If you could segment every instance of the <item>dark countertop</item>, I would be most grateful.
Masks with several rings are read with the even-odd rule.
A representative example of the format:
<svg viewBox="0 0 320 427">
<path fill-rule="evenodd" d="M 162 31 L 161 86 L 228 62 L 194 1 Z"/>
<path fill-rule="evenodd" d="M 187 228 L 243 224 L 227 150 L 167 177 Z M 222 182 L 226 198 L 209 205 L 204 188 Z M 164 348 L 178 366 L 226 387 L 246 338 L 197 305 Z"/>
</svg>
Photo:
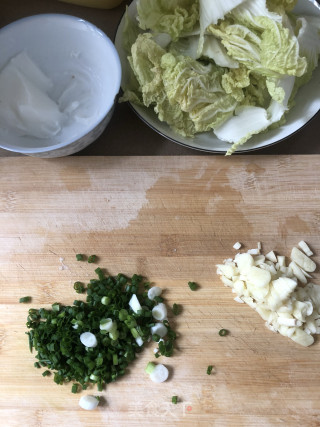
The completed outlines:
<svg viewBox="0 0 320 427">
<path fill-rule="evenodd" d="M 76 155 L 87 156 L 96 155 L 100 156 L 117 155 L 195 155 L 208 154 L 181 146 L 156 133 L 138 118 L 128 104 L 118 104 L 110 123 L 99 139 Z M 129 0 L 125 1 L 115 9 L 107 10 L 102 10 L 77 6 L 53 0 L 1 0 L 0 28 L 20 18 L 40 13 L 65 13 L 86 19 L 100 28 L 113 40 L 115 36 L 118 24 Z M 320 154 L 320 144 L 319 140 L 320 128 L 320 115 L 319 113 L 305 126 L 289 138 L 275 145 L 253 152 L 255 154 Z M 0 148 L 0 157 L 21 155 Z"/>
</svg>

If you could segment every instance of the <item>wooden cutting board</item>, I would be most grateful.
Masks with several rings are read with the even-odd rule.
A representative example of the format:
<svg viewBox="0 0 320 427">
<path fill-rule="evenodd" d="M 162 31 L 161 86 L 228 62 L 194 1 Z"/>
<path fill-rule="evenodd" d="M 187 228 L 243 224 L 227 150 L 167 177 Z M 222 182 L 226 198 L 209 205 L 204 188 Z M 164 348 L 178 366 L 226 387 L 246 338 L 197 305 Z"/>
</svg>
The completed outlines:
<svg viewBox="0 0 320 427">
<path fill-rule="evenodd" d="M 232 245 L 239 240 L 248 250 L 261 241 L 264 251 L 273 250 L 288 256 L 292 247 L 304 238 L 315 252 L 314 261 L 320 262 L 320 156 L 236 156 L 229 158 L 212 156 L 186 157 L 74 157 L 49 160 L 26 158 L 5 158 L 0 160 L 0 401 L 0 415 L 3 426 L 152 426 L 320 426 L 320 340 L 308 348 L 303 348 L 288 339 L 267 330 L 263 320 L 250 308 L 233 300 L 234 296 L 218 279 L 215 265 L 236 253 Z M 79 395 L 71 394 L 70 385 L 59 386 L 33 367 L 34 355 L 29 353 L 25 324 L 29 307 L 46 307 L 55 301 L 71 305 L 75 297 L 73 286 L 75 280 L 86 281 L 95 277 L 93 264 L 76 262 L 75 253 L 95 254 L 99 256 L 99 266 L 107 268 L 110 274 L 144 274 L 155 284 L 164 288 L 167 304 L 183 304 L 183 314 L 172 319 L 179 334 L 178 349 L 173 357 L 161 361 L 170 367 L 170 380 L 161 384 L 153 384 L 144 372 L 147 362 L 154 360 L 152 343 L 137 359 L 126 376 L 103 391 L 103 404 L 90 413 L 78 407 Z M 189 280 L 199 282 L 200 288 L 195 292 L 190 291 L 187 284 Z M 18 304 L 19 297 L 32 295 L 32 304 Z M 222 327 L 230 330 L 230 336 L 220 337 L 218 332 Z M 214 374 L 206 375 L 207 365 L 215 365 Z M 180 397 L 177 406 L 171 403 L 172 394 Z M 313 280 L 320 285 L 320 276 L 316 273 Z"/>
</svg>

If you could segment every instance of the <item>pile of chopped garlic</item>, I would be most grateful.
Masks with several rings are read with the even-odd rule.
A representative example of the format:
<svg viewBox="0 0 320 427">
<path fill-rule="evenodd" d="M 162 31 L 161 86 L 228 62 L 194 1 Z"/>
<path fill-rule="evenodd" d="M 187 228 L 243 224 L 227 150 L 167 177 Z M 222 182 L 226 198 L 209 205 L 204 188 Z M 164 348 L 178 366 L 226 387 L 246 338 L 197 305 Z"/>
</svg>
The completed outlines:
<svg viewBox="0 0 320 427">
<path fill-rule="evenodd" d="M 217 273 L 225 285 L 232 288 L 232 292 L 236 294 L 235 301 L 247 304 L 258 312 L 261 317 L 266 321 L 266 326 L 272 331 L 288 337 L 302 346 L 310 346 L 314 341 L 312 334 L 320 334 L 320 286 L 308 280 L 313 278 L 310 274 L 316 270 L 316 263 L 308 257 L 314 255 L 305 242 L 301 241 L 298 245 L 300 249 L 294 247 L 291 252 L 291 260 L 287 266 L 285 256 L 277 255 L 272 251 L 265 255 L 261 254 L 261 246 L 259 242 L 256 249 L 251 249 L 247 252 L 237 253 L 234 259 L 228 259 L 217 265 Z M 237 250 L 241 248 L 241 243 L 237 242 L 233 247 Z"/>
</svg>

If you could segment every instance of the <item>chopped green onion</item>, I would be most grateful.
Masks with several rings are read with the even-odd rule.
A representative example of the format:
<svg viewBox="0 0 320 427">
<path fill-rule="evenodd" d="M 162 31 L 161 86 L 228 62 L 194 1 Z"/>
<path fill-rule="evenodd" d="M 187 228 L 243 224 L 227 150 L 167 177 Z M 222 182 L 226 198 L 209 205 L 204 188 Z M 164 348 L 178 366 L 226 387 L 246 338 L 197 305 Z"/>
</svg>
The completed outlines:
<svg viewBox="0 0 320 427">
<path fill-rule="evenodd" d="M 77 393 L 78 391 L 78 384 L 73 384 L 71 390 L 72 393 Z"/>
<path fill-rule="evenodd" d="M 44 376 L 48 376 L 52 373 L 48 370 L 45 370 L 42 374 L 42 376 L 46 377 Z"/>
<path fill-rule="evenodd" d="M 229 331 L 225 329 L 221 329 L 220 331 L 219 329 L 219 334 L 220 336 L 224 336 L 228 335 Z"/>
<path fill-rule="evenodd" d="M 207 368 L 207 374 L 210 375 L 212 371 L 213 367 L 213 365 L 209 365 Z"/>
<path fill-rule="evenodd" d="M 117 354 L 113 354 L 113 365 L 118 365 L 118 358 Z"/>
<path fill-rule="evenodd" d="M 156 365 L 150 374 L 150 378 L 153 382 L 160 383 L 166 381 L 169 375 L 169 372 L 166 366 L 162 364 L 157 364 L 159 365 Z"/>
<path fill-rule="evenodd" d="M 172 396 L 172 400 L 171 398 L 173 404 L 177 404 L 178 400 L 178 396 Z"/>
<path fill-rule="evenodd" d="M 83 261 L 84 259 L 84 258 L 83 254 L 76 254 L 76 260 L 79 261 Z"/>
<path fill-rule="evenodd" d="M 96 270 L 95 268 L 95 272 L 98 276 L 100 281 L 101 280 L 102 281 L 105 277 L 105 276 L 102 269 L 99 267 L 98 266 Z M 93 260 L 92 262 L 94 262 Z"/>
<path fill-rule="evenodd" d="M 188 282 L 188 285 L 191 290 L 194 291 L 198 288 L 198 285 L 194 282 Z"/>
<path fill-rule="evenodd" d="M 117 327 L 115 323 L 113 322 L 111 318 L 106 318 L 108 319 L 102 319 L 99 326 L 102 331 L 110 332 L 115 331 Z"/>
<path fill-rule="evenodd" d="M 56 303 L 52 304 L 52 310 L 56 312 L 58 312 L 60 310 L 60 306 L 59 303 Z"/>
<path fill-rule="evenodd" d="M 153 310 L 156 306 L 158 311 L 163 306 L 162 314 L 166 314 L 165 305 L 149 299 L 144 287 L 142 276 L 134 275 L 131 279 L 122 274 L 115 276 L 107 276 L 97 267 L 98 278 L 90 280 L 86 287 L 86 301 L 75 300 L 71 306 L 65 306 L 57 302 L 53 303 L 50 309 L 41 308 L 28 310 L 27 325 L 30 351 L 36 350 L 36 360 L 34 367 L 43 367 L 48 371 L 42 375 L 53 374 L 53 379 L 56 384 L 62 384 L 72 381 L 71 391 L 76 393 L 95 384 L 99 391 L 103 390 L 105 384 L 115 381 L 126 373 L 126 369 L 129 363 L 134 360 L 141 349 L 151 338 L 159 340 L 156 357 L 172 355 L 174 342 L 176 336 L 165 318 L 161 324 L 166 331 L 165 342 L 160 340 L 161 335 L 160 330 L 150 330 L 157 324 L 152 318 L 155 313 Z M 157 370 L 161 375 L 155 374 L 153 381 L 164 381 L 167 377 L 167 371 L 157 364 Z M 75 282 L 74 286 L 75 290 L 81 289 L 82 282 Z"/>
<path fill-rule="evenodd" d="M 88 258 L 88 263 L 95 263 L 97 259 L 97 256 L 95 255 L 90 255 Z"/>
<path fill-rule="evenodd" d="M 154 370 L 156 366 L 153 362 L 148 362 L 147 367 L 146 365 L 145 371 L 147 374 L 151 374 Z"/>
<path fill-rule="evenodd" d="M 29 296 L 25 296 L 27 297 L 23 297 L 19 299 L 19 303 L 26 303 L 31 301 L 31 297 Z"/>
<path fill-rule="evenodd" d="M 110 297 L 105 296 L 101 298 L 101 303 L 104 305 L 109 305 L 111 301 Z"/>
<path fill-rule="evenodd" d="M 181 312 L 181 306 L 175 303 L 173 305 L 172 311 L 174 315 L 179 315 Z"/>
<path fill-rule="evenodd" d="M 85 395 L 81 397 L 79 401 L 79 406 L 84 409 L 87 410 L 93 410 L 97 407 L 99 403 L 99 399 L 95 396 L 87 395 Z"/>
<path fill-rule="evenodd" d="M 123 321 L 127 319 L 129 314 L 128 315 L 128 311 L 125 309 L 121 309 L 119 312 L 119 316 L 118 316 L 120 321 Z"/>
<path fill-rule="evenodd" d="M 74 288 L 77 293 L 83 293 L 85 289 L 83 284 L 80 282 L 78 281 L 74 283 Z"/>
<path fill-rule="evenodd" d="M 112 338 L 110 339 L 114 341 L 118 340 L 119 336 L 119 331 L 117 330 L 112 331 L 114 332 L 109 332 L 109 337 Z"/>
<path fill-rule="evenodd" d="M 135 329 L 137 328 L 131 328 L 130 330 L 134 338 L 138 338 L 139 336 L 139 334 L 137 330 Z"/>
<path fill-rule="evenodd" d="M 161 337 L 157 334 L 153 334 L 152 336 L 152 340 L 156 342 L 160 342 L 159 341 Z"/>
</svg>

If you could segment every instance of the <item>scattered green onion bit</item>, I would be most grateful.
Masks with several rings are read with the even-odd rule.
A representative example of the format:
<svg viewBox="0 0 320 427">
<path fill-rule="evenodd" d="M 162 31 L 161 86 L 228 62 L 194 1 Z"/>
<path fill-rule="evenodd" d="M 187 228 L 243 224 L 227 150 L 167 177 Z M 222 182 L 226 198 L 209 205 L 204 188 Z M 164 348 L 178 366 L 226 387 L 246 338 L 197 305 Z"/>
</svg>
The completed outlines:
<svg viewBox="0 0 320 427">
<path fill-rule="evenodd" d="M 156 342 L 160 342 L 159 341 L 161 337 L 157 334 L 153 334 L 152 336 L 152 340 Z"/>
<path fill-rule="evenodd" d="M 179 315 L 181 312 L 181 305 L 174 303 L 173 306 L 172 311 L 174 315 Z"/>
<path fill-rule="evenodd" d="M 97 256 L 95 255 L 90 255 L 88 258 L 88 263 L 95 263 L 97 259 Z"/>
<path fill-rule="evenodd" d="M 83 293 L 85 289 L 83 284 L 79 281 L 76 281 L 74 284 L 74 288 L 77 293 Z"/>
<path fill-rule="evenodd" d="M 19 303 L 27 303 L 31 301 L 31 297 L 30 296 L 27 296 L 23 297 L 19 299 Z"/>
<path fill-rule="evenodd" d="M 213 369 L 213 365 L 209 365 L 207 368 L 207 374 L 210 375 L 211 375 L 211 373 Z"/>
<path fill-rule="evenodd" d="M 198 288 L 198 285 L 194 282 L 188 282 L 188 285 L 191 290 L 194 291 Z"/>
<path fill-rule="evenodd" d="M 178 402 L 178 396 L 172 396 L 172 400 L 171 398 L 173 404 L 177 404 Z"/>
<path fill-rule="evenodd" d="M 222 330 L 219 330 L 219 334 L 220 336 L 224 336 L 228 335 L 229 331 L 228 333 L 228 330 L 224 329 L 220 329 Z"/>
<path fill-rule="evenodd" d="M 76 254 L 76 260 L 79 261 L 83 261 L 84 259 L 84 255 L 82 254 Z"/>
<path fill-rule="evenodd" d="M 78 384 L 73 384 L 71 390 L 72 393 L 77 393 L 78 391 Z"/>
<path fill-rule="evenodd" d="M 148 362 L 147 367 L 146 365 L 145 371 L 147 374 L 151 374 L 154 370 L 156 365 L 152 362 Z"/>
<path fill-rule="evenodd" d="M 115 381 L 125 373 L 130 362 L 134 360 L 143 347 L 152 337 L 150 328 L 154 325 L 152 318 L 152 309 L 158 302 L 151 301 L 145 293 L 144 278 L 136 274 L 129 278 L 122 274 L 115 276 L 108 276 L 98 267 L 95 271 L 98 277 L 90 280 L 85 289 L 86 295 L 86 301 L 75 300 L 71 306 L 65 306 L 57 302 L 53 303 L 51 308 L 29 309 L 27 321 L 29 347 L 30 351 L 36 350 L 34 366 L 47 368 L 43 373 L 44 377 L 52 372 L 54 382 L 59 385 L 69 382 L 73 383 L 71 390 L 74 394 L 95 384 L 99 392 L 103 390 L 105 384 Z M 169 323 L 166 319 L 163 323 L 168 329 L 166 337 L 159 342 L 156 357 L 163 355 L 168 357 L 173 354 L 174 344 L 176 336 Z M 96 337 L 97 345 L 93 347 L 84 346 L 79 337 L 88 332 Z M 134 294 L 143 308 L 139 313 L 134 312 L 129 303 Z M 81 289 L 82 283 L 75 282 L 74 287 L 76 291 Z M 107 328 L 105 324 L 107 318 L 113 327 Z M 152 371 L 152 363 L 148 370 Z M 157 340 L 161 337 L 154 336 Z"/>
</svg>

